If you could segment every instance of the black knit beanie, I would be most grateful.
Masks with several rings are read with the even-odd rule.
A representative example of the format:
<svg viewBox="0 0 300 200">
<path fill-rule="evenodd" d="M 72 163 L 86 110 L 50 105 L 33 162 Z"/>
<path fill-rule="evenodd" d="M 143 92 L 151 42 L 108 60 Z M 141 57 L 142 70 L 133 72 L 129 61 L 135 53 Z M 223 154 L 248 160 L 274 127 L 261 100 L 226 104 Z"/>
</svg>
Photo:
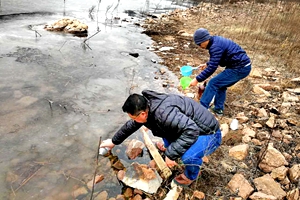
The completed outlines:
<svg viewBox="0 0 300 200">
<path fill-rule="evenodd" d="M 207 29 L 202 28 L 198 28 L 200 29 L 196 30 L 193 37 L 194 37 L 194 40 L 195 44 L 200 45 L 200 43 L 202 43 L 210 39 L 211 36 L 210 35 Z"/>
</svg>

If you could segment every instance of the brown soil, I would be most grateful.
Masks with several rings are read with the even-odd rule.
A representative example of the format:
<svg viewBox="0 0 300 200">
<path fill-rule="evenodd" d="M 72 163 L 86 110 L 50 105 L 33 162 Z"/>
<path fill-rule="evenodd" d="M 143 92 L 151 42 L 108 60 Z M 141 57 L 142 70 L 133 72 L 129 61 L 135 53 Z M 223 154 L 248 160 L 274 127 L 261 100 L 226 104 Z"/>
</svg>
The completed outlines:
<svg viewBox="0 0 300 200">
<path fill-rule="evenodd" d="M 162 59 L 161 64 L 166 66 L 180 78 L 180 67 L 186 65 L 197 66 L 208 61 L 209 57 L 208 52 L 197 47 L 193 42 L 192 34 L 200 27 L 207 28 L 212 35 L 221 35 L 235 41 L 243 47 L 251 58 L 253 67 L 262 72 L 266 67 L 279 67 L 275 69 L 282 72 L 282 77 L 291 77 L 290 71 L 282 68 L 288 60 L 278 58 L 274 44 L 279 45 L 280 39 L 276 36 L 267 39 L 256 34 L 259 28 L 263 27 L 260 20 L 264 18 L 267 14 L 263 11 L 270 10 L 279 5 L 255 4 L 246 3 L 228 4 L 224 5 L 202 4 L 196 7 L 185 10 L 176 10 L 168 14 L 155 18 L 148 18 L 143 26 L 145 29 L 144 33 L 148 35 L 154 40 L 153 47 L 155 51 Z M 228 150 L 233 146 L 241 143 L 242 139 L 241 131 L 229 131 L 228 135 L 223 139 L 223 143 L 221 147 L 209 157 L 209 162 L 204 164 L 202 168 L 202 172 L 197 182 L 193 183 L 188 189 L 184 189 L 179 199 L 191 199 L 195 189 L 204 192 L 207 199 L 228 199 L 237 195 L 231 193 L 227 187 L 226 187 L 231 178 L 237 171 L 243 174 L 249 181 L 262 175 L 262 173 L 257 167 L 259 160 L 257 155 L 261 148 L 254 145 L 250 147 L 250 154 L 244 162 L 249 168 L 242 167 L 240 163 L 233 160 L 228 156 Z M 228 90 L 225 108 L 225 117 L 219 119 L 220 123 L 228 122 L 230 118 L 241 112 L 250 113 L 252 106 L 259 108 L 269 106 L 265 103 L 257 103 L 257 97 L 252 92 L 252 86 L 256 83 L 264 83 L 272 81 L 272 76 L 265 79 L 256 80 L 249 77 L 241 81 Z M 246 123 L 251 124 L 258 122 L 254 115 Z M 222 161 L 226 161 L 233 168 L 228 168 L 222 167 Z M 175 47 L 169 51 L 158 51 L 162 47 Z M 273 132 L 269 127 L 263 127 L 261 131 Z M 282 147 L 281 151 L 288 151 L 288 148 L 278 142 Z M 167 188 L 161 189 L 160 194 L 167 192 Z M 278 96 L 279 92 L 273 91 L 272 95 Z M 265 46 L 256 46 L 263 41 Z M 194 70 L 193 77 L 200 72 Z M 197 88 L 191 88 L 192 92 L 196 92 Z M 216 73 L 220 73 L 221 69 L 218 69 Z M 294 72 L 299 75 L 299 70 Z M 186 33 L 185 37 L 182 33 Z M 281 86 L 285 87 L 283 83 Z"/>
</svg>

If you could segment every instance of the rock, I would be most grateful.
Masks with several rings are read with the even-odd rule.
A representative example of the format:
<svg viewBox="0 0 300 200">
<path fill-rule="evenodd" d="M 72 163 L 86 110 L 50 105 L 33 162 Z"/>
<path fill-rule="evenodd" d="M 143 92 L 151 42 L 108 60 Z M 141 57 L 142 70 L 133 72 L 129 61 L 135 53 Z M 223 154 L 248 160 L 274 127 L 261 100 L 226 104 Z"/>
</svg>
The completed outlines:
<svg viewBox="0 0 300 200">
<path fill-rule="evenodd" d="M 300 164 L 296 164 L 292 166 L 288 171 L 289 175 L 289 180 L 290 178 L 291 182 L 296 183 L 299 181 L 300 177 Z"/>
<path fill-rule="evenodd" d="M 50 25 L 45 25 L 44 29 L 45 29 L 48 31 L 61 31 L 70 33 L 75 34 L 87 34 L 88 28 L 89 27 L 85 24 L 76 19 L 64 18 Z"/>
<path fill-rule="evenodd" d="M 246 136 L 248 136 L 252 138 L 254 138 L 256 136 L 256 132 L 252 129 L 248 127 L 246 127 L 242 130 L 242 134 Z"/>
<path fill-rule="evenodd" d="M 293 190 L 288 192 L 287 195 L 287 200 L 299 200 L 300 199 L 299 188 L 297 188 Z"/>
<path fill-rule="evenodd" d="M 96 175 L 94 185 L 95 185 L 103 180 L 104 180 L 104 176 L 102 175 Z M 87 187 L 90 189 L 92 189 L 93 185 L 93 180 L 95 179 L 93 179 L 87 183 Z"/>
<path fill-rule="evenodd" d="M 287 174 L 288 170 L 289 169 L 284 166 L 282 166 L 277 168 L 276 168 L 272 170 L 271 175 L 271 176 L 273 179 L 284 180 Z"/>
<path fill-rule="evenodd" d="M 275 126 L 275 117 L 273 116 L 271 116 L 266 123 L 267 126 L 271 128 L 274 128 Z"/>
<path fill-rule="evenodd" d="M 286 124 L 286 120 L 280 120 L 279 122 L 279 126 L 284 129 L 288 127 L 287 122 Z"/>
<path fill-rule="evenodd" d="M 240 123 L 244 123 L 248 121 L 249 119 L 249 118 L 245 116 L 244 112 L 240 112 L 242 113 L 238 113 L 236 117 L 236 118 Z"/>
<path fill-rule="evenodd" d="M 74 191 L 73 190 L 72 196 L 77 199 L 80 195 L 84 195 L 88 193 L 87 189 L 85 187 L 81 187 L 79 188 Z"/>
<path fill-rule="evenodd" d="M 298 78 L 293 78 L 291 81 L 293 82 L 300 83 L 300 77 L 296 77 Z"/>
<path fill-rule="evenodd" d="M 139 57 L 139 54 L 137 53 L 129 53 L 129 55 L 135 57 L 135 58 Z"/>
<path fill-rule="evenodd" d="M 256 192 L 252 194 L 249 198 L 253 200 L 276 200 L 278 199 L 274 196 L 265 194 L 261 192 Z"/>
<path fill-rule="evenodd" d="M 151 59 L 151 62 L 156 63 L 158 62 L 154 59 Z"/>
<path fill-rule="evenodd" d="M 195 94 L 193 93 L 187 92 L 189 93 L 187 93 L 184 95 L 190 98 L 194 98 L 195 96 Z"/>
<path fill-rule="evenodd" d="M 288 92 L 284 92 L 282 93 L 282 97 L 285 103 L 286 102 L 298 102 L 299 101 L 299 97 L 295 95 L 289 94 Z"/>
<path fill-rule="evenodd" d="M 122 170 L 118 172 L 118 178 L 126 185 L 133 188 L 139 189 L 145 192 L 152 194 L 156 192 L 162 182 L 161 178 L 155 169 L 151 169 L 146 165 L 139 164 L 134 162 L 126 170 L 126 172 Z"/>
<path fill-rule="evenodd" d="M 123 170 L 125 168 L 123 164 L 122 164 L 120 160 L 117 160 L 116 162 L 112 164 L 112 167 L 115 169 L 119 170 Z"/>
<path fill-rule="evenodd" d="M 174 49 L 174 47 L 162 47 L 158 50 L 161 51 L 168 51 Z"/>
<path fill-rule="evenodd" d="M 229 127 L 227 123 L 223 124 L 222 125 L 221 123 L 220 128 L 222 134 L 222 137 L 225 137 L 229 131 Z"/>
<path fill-rule="evenodd" d="M 254 139 L 251 140 L 251 141 L 254 145 L 261 146 L 262 144 L 263 143 L 259 140 L 254 138 Z"/>
<path fill-rule="evenodd" d="M 245 199 L 247 199 L 250 194 L 254 191 L 254 189 L 244 177 L 242 174 L 235 174 L 232 178 L 228 184 L 228 186 L 232 193 L 236 193 L 240 196 Z"/>
<path fill-rule="evenodd" d="M 289 179 L 287 178 L 289 177 L 285 177 L 281 182 L 280 180 L 280 184 L 283 185 L 287 185 L 291 183 Z"/>
<path fill-rule="evenodd" d="M 288 91 L 296 94 L 297 95 L 299 95 L 300 93 L 300 88 L 296 88 L 292 89 L 287 89 Z"/>
<path fill-rule="evenodd" d="M 286 196 L 286 192 L 281 188 L 280 184 L 275 181 L 274 180 L 269 174 L 267 174 L 263 176 L 258 178 L 254 179 L 254 183 L 259 193 L 260 192 L 261 192 L 265 194 L 275 196 L 276 198 L 281 200 L 282 199 Z"/>
<path fill-rule="evenodd" d="M 133 192 L 136 196 L 136 194 L 143 195 L 143 192 L 140 190 L 135 188 Z"/>
<path fill-rule="evenodd" d="M 163 87 L 167 87 L 168 85 L 168 83 L 167 82 L 163 82 L 162 85 Z"/>
<path fill-rule="evenodd" d="M 228 164 L 224 161 L 222 161 L 221 164 L 224 169 L 228 172 L 234 174 L 236 173 L 237 169 L 237 167 L 236 166 L 232 166 Z"/>
<path fill-rule="evenodd" d="M 263 127 L 260 123 L 256 123 L 251 126 L 254 128 L 262 128 Z"/>
<path fill-rule="evenodd" d="M 134 200 L 142 200 L 142 199 L 141 195 L 138 194 L 136 195 L 131 199 Z"/>
<path fill-rule="evenodd" d="M 167 71 L 165 68 L 160 68 L 159 70 L 161 75 L 165 74 Z"/>
<path fill-rule="evenodd" d="M 254 68 L 253 67 L 250 73 L 250 76 L 254 78 L 262 78 L 262 74 L 261 73 L 258 69 Z"/>
<path fill-rule="evenodd" d="M 268 115 L 267 111 L 263 108 L 259 109 L 258 113 L 259 112 L 257 116 L 260 117 L 268 117 Z"/>
<path fill-rule="evenodd" d="M 281 130 L 273 130 L 271 135 L 273 135 L 271 136 L 278 139 L 282 139 L 283 137 L 283 136 L 280 131 Z"/>
<path fill-rule="evenodd" d="M 258 94 L 262 94 L 268 97 L 273 96 L 271 94 L 257 85 L 254 85 L 253 89 L 254 93 Z"/>
<path fill-rule="evenodd" d="M 126 153 L 129 159 L 134 159 L 139 156 L 143 151 L 144 146 L 145 148 L 145 144 L 142 142 L 138 140 L 134 139 L 132 139 L 130 143 L 129 143 L 127 148 Z"/>
<path fill-rule="evenodd" d="M 270 136 L 268 132 L 258 132 L 256 136 L 257 139 L 262 140 L 260 141 L 266 140 L 270 138 Z"/>
<path fill-rule="evenodd" d="M 97 195 L 94 199 L 95 200 L 106 200 L 108 196 L 108 192 L 107 191 L 103 191 Z"/>
<path fill-rule="evenodd" d="M 121 194 L 117 195 L 116 200 L 125 200 L 125 199 L 124 195 L 119 195 Z"/>
<path fill-rule="evenodd" d="M 157 165 L 155 161 L 153 160 L 152 159 L 149 163 L 150 168 L 157 169 Z"/>
<path fill-rule="evenodd" d="M 251 137 L 250 137 L 247 135 L 246 135 L 242 137 L 242 142 L 245 143 L 249 143 L 251 141 Z"/>
<path fill-rule="evenodd" d="M 205 199 L 205 194 L 202 192 L 197 190 L 193 192 L 193 197 L 196 199 L 202 200 Z"/>
<path fill-rule="evenodd" d="M 243 144 L 241 145 L 240 145 L 233 147 L 229 150 L 229 156 L 233 157 L 238 160 L 244 160 L 248 154 L 249 146 L 248 144 Z"/>
<path fill-rule="evenodd" d="M 263 170 L 265 172 L 270 172 L 274 169 L 288 164 L 288 163 L 285 159 L 285 158 L 278 150 L 274 148 L 272 143 L 270 143 L 267 148 L 267 150 L 261 150 L 260 155 L 264 154 L 264 156 L 259 164 L 259 168 Z"/>
<path fill-rule="evenodd" d="M 258 86 L 267 91 L 275 90 L 279 91 L 280 89 L 280 87 L 278 86 L 273 85 L 269 84 L 257 84 Z"/>
<path fill-rule="evenodd" d="M 126 188 L 125 192 L 123 194 L 126 199 L 131 198 L 133 195 L 133 190 L 132 189 L 128 187 L 129 188 Z"/>
</svg>

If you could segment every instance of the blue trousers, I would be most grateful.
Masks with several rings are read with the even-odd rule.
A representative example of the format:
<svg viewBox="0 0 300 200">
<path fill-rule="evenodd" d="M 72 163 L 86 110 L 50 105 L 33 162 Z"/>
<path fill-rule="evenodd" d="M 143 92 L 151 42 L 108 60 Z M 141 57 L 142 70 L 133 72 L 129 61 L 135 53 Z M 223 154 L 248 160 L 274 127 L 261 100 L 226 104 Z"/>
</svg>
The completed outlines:
<svg viewBox="0 0 300 200">
<path fill-rule="evenodd" d="M 201 105 L 209 109 L 209 105 L 213 98 L 215 97 L 214 102 L 215 109 L 217 109 L 224 110 L 224 106 L 226 98 L 226 94 L 227 88 L 233 85 L 242 79 L 248 76 L 251 70 L 251 65 L 235 69 L 225 69 L 224 71 L 217 75 L 209 81 L 202 96 L 200 100 Z"/>
<path fill-rule="evenodd" d="M 207 135 L 203 135 L 199 136 L 196 142 L 185 152 L 181 158 L 181 159 L 184 164 L 185 168 L 184 172 L 185 176 L 191 180 L 193 180 L 197 179 L 200 169 L 201 166 L 203 161 L 202 160 L 203 157 L 211 154 L 212 153 L 221 145 L 222 139 L 221 131 L 219 129 L 215 134 Z M 164 143 L 165 147 L 168 147 L 170 143 L 165 139 L 163 138 Z"/>
</svg>

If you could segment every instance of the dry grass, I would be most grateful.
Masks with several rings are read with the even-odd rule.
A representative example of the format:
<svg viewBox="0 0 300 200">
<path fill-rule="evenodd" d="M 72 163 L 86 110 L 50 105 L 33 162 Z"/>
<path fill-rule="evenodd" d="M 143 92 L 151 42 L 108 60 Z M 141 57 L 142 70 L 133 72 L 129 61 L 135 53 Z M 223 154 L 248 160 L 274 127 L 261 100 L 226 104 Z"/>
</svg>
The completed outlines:
<svg viewBox="0 0 300 200">
<path fill-rule="evenodd" d="M 230 21 L 224 30 L 223 35 L 236 41 L 247 50 L 252 49 L 248 52 L 251 57 L 254 64 L 261 67 L 271 67 L 282 72 L 289 72 L 282 74 L 287 78 L 299 76 L 300 72 L 299 64 L 300 60 L 300 12 L 300 3 L 278 2 L 279 3 L 259 4 L 252 3 L 243 5 L 241 8 L 234 11 L 236 17 L 243 17 L 245 20 L 236 20 Z M 262 57 L 259 55 L 265 55 Z"/>
</svg>

